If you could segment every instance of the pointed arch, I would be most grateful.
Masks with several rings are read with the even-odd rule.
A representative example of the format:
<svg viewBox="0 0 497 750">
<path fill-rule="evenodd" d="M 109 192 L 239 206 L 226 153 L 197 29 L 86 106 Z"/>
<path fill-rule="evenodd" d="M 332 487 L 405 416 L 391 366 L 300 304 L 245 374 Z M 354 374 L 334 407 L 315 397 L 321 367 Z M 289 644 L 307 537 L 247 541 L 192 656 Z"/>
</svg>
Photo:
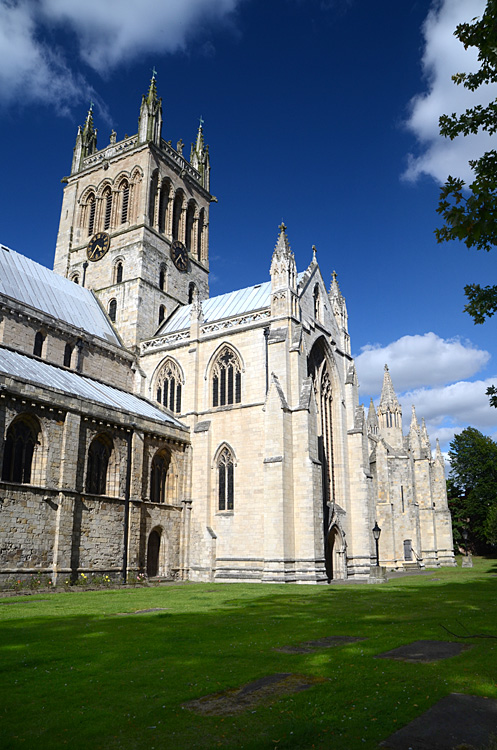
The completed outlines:
<svg viewBox="0 0 497 750">
<path fill-rule="evenodd" d="M 149 200 L 148 211 L 148 219 L 150 226 L 154 227 L 156 218 L 155 213 L 157 199 L 159 172 L 156 168 L 151 175 L 150 184 Z"/>
<path fill-rule="evenodd" d="M 162 234 L 168 234 L 169 220 L 169 213 L 171 209 L 171 201 L 170 197 L 171 189 L 171 182 L 169 178 L 166 177 L 162 179 L 160 190 L 159 203 L 158 230 Z"/>
<path fill-rule="evenodd" d="M 156 503 L 165 503 L 167 495 L 166 490 L 167 485 L 168 473 L 171 463 L 171 452 L 166 448 L 162 448 L 157 451 L 153 457 L 151 462 L 150 479 L 150 501 Z"/>
<path fill-rule="evenodd" d="M 96 210 L 96 190 L 93 186 L 87 188 L 82 195 L 80 201 L 80 211 L 79 224 L 82 229 L 86 229 L 87 236 L 92 236 L 95 230 Z"/>
<path fill-rule="evenodd" d="M 15 418 L 8 427 L 5 437 L 1 477 L 2 481 L 31 484 L 35 474 L 35 466 L 39 463 L 38 459 L 41 454 L 41 440 L 42 432 L 40 424 L 37 418 L 29 414 L 22 414 Z"/>
<path fill-rule="evenodd" d="M 172 412 L 177 414 L 181 413 L 182 401 L 182 391 L 185 380 L 184 375 L 178 363 L 172 357 L 168 357 L 158 366 L 154 380 L 155 385 L 154 388 L 157 401 Z"/>
<path fill-rule="evenodd" d="M 186 212 L 185 233 L 185 245 L 189 253 L 194 253 L 194 222 L 197 209 L 197 205 L 192 198 L 188 203 Z"/>
<path fill-rule="evenodd" d="M 108 490 L 109 480 L 109 466 L 114 449 L 113 442 L 109 435 L 102 433 L 93 438 L 88 449 L 87 460 L 87 467 L 85 489 L 88 494 L 101 495 L 109 494 Z"/>
<path fill-rule="evenodd" d="M 212 401 L 212 407 L 231 405 L 241 403 L 242 375 L 243 370 L 241 357 L 237 351 L 229 344 L 223 344 L 218 349 L 211 360 L 210 369 L 210 374 Z"/>
<path fill-rule="evenodd" d="M 228 443 L 224 442 L 219 447 L 215 454 L 214 465 L 216 469 L 216 505 L 217 511 L 233 511 L 235 503 L 235 472 L 236 460 L 234 451 Z"/>
<path fill-rule="evenodd" d="M 184 198 L 184 192 L 180 187 L 176 192 L 173 203 L 172 214 L 172 237 L 173 241 L 182 239 L 183 230 L 182 223 L 182 218 Z"/>
<path fill-rule="evenodd" d="M 197 260 L 201 261 L 205 259 L 203 250 L 204 240 L 205 214 L 203 207 L 199 212 L 197 221 L 196 256 Z"/>
</svg>

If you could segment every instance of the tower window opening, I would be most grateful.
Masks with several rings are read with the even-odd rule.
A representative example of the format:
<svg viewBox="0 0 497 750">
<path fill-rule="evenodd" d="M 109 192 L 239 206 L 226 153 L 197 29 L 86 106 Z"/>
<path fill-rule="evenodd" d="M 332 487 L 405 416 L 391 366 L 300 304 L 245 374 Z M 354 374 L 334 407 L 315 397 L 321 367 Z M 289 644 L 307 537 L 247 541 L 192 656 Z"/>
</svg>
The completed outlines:
<svg viewBox="0 0 497 750">
<path fill-rule="evenodd" d="M 109 304 L 108 312 L 110 320 L 113 322 L 117 321 L 116 320 L 117 314 L 117 301 L 116 299 L 112 299 Z"/>
<path fill-rule="evenodd" d="M 65 346 L 64 353 L 64 358 L 63 363 L 65 367 L 71 367 L 71 363 L 73 350 L 73 346 L 71 344 L 67 343 Z"/>
<path fill-rule="evenodd" d="M 122 186 L 122 200 L 121 219 L 121 223 L 126 223 L 128 220 L 129 196 L 130 191 L 129 184 L 126 180 Z"/>
<path fill-rule="evenodd" d="M 159 289 L 162 291 L 166 290 L 165 289 L 166 283 L 165 285 L 166 279 L 166 270 L 163 268 L 161 268 L 159 276 Z"/>
<path fill-rule="evenodd" d="M 164 305 L 160 305 L 159 309 L 159 313 L 158 320 L 159 325 L 164 321 L 166 309 Z"/>
<path fill-rule="evenodd" d="M 188 303 L 192 305 L 197 289 L 194 283 L 192 281 L 189 285 L 188 294 Z"/>
<path fill-rule="evenodd" d="M 104 192 L 105 204 L 104 231 L 105 230 L 109 229 L 111 224 L 112 200 L 112 193 L 110 188 L 106 188 L 105 193 Z"/>
<path fill-rule="evenodd" d="M 123 266 L 122 262 L 119 261 L 116 265 L 116 283 L 121 283 L 123 279 Z"/>
<path fill-rule="evenodd" d="M 95 219 L 96 203 L 95 196 L 92 192 L 88 199 L 88 208 L 89 206 L 88 215 L 88 236 L 93 235 L 94 231 L 95 223 Z"/>
</svg>

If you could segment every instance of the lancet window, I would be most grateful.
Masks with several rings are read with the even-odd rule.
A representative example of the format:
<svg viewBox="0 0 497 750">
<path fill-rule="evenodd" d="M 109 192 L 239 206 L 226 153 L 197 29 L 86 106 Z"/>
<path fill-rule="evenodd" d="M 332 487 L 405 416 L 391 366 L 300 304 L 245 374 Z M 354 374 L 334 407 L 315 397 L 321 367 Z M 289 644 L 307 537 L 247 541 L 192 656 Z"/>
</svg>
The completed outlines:
<svg viewBox="0 0 497 750">
<path fill-rule="evenodd" d="M 212 404 L 214 407 L 234 404 L 241 402 L 241 364 L 239 359 L 236 355 L 229 347 L 225 346 L 217 357 L 213 367 L 212 376 Z"/>
<path fill-rule="evenodd" d="M 116 299 L 112 299 L 109 304 L 109 308 L 108 309 L 109 313 L 109 317 L 112 322 L 116 322 L 117 312 L 117 301 Z"/>
<path fill-rule="evenodd" d="M 166 483 L 168 471 L 170 465 L 171 459 L 169 452 L 164 449 L 157 452 L 153 458 L 151 463 L 150 486 L 150 498 L 151 502 L 162 503 L 166 502 Z"/>
<path fill-rule="evenodd" d="M 65 346 L 64 353 L 64 358 L 63 362 L 64 366 L 69 367 L 71 366 L 72 355 L 73 351 L 73 347 L 71 344 L 67 343 Z"/>
<path fill-rule="evenodd" d="M 128 181 L 124 180 L 121 184 L 122 199 L 121 208 L 121 224 L 127 223 L 128 219 L 129 203 L 130 191 L 130 187 Z"/>
<path fill-rule="evenodd" d="M 4 446 L 4 451 L 1 477 L 3 481 L 14 482 L 29 484 L 31 480 L 34 456 L 36 447 L 39 443 L 40 426 L 36 420 L 31 417 L 27 418 L 19 417 L 8 428 Z"/>
<path fill-rule="evenodd" d="M 181 374 L 178 366 L 172 359 L 167 359 L 161 368 L 156 381 L 156 393 L 157 401 L 174 413 L 181 413 L 182 383 Z"/>
<path fill-rule="evenodd" d="M 90 494 L 101 495 L 106 493 L 108 467 L 112 449 L 112 444 L 109 438 L 103 434 L 95 438 L 91 443 L 88 452 L 88 457 L 86 481 L 86 492 Z"/>
<path fill-rule="evenodd" d="M 108 230 L 111 226 L 112 208 L 112 192 L 110 187 L 107 187 L 104 191 L 103 195 L 104 205 L 104 230 Z"/>
<path fill-rule="evenodd" d="M 218 507 L 219 511 L 234 510 L 234 459 L 231 450 L 226 446 L 219 455 L 217 462 L 218 484 Z"/>
<path fill-rule="evenodd" d="M 187 249 L 189 253 L 194 253 L 193 238 L 193 231 L 195 212 L 195 203 L 191 200 L 188 205 L 186 216 L 185 243 Z"/>
<path fill-rule="evenodd" d="M 43 352 L 43 347 L 45 339 L 45 334 L 40 331 L 36 333 L 35 338 L 33 350 L 33 354 L 36 356 L 41 357 Z"/>
<path fill-rule="evenodd" d="M 91 193 L 87 200 L 88 224 L 88 236 L 93 235 L 95 226 L 96 200 L 94 193 Z"/>
</svg>

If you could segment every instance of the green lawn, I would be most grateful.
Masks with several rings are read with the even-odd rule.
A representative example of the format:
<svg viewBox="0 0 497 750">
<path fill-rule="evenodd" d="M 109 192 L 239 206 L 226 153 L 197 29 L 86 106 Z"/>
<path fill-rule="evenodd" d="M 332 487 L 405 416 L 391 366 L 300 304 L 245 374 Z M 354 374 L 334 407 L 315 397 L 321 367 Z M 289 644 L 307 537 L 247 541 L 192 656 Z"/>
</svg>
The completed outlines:
<svg viewBox="0 0 497 750">
<path fill-rule="evenodd" d="M 432 570 L 428 575 L 407 577 L 379 585 L 298 586 L 294 585 L 195 584 L 110 591 L 46 593 L 0 599 L 0 641 L 2 674 L 0 684 L 0 748 L 58 749 L 67 746 L 77 749 L 242 748 L 257 750 L 268 748 L 371 748 L 447 694 L 454 691 L 497 698 L 497 639 L 473 638 L 463 641 L 474 647 L 458 656 L 434 664 L 416 664 L 374 659 L 377 654 L 417 639 L 458 640 L 443 629 L 442 624 L 457 633 L 497 635 L 497 560 L 475 559 L 475 568 Z M 199 716 L 182 707 L 183 702 L 279 672 L 287 672 L 324 677 L 325 681 L 309 689 L 234 716 Z M 364 641 L 302 655 L 279 653 L 273 648 L 331 635 L 365 636 Z M 156 613 L 127 616 L 119 614 L 147 608 L 166 608 Z"/>
</svg>

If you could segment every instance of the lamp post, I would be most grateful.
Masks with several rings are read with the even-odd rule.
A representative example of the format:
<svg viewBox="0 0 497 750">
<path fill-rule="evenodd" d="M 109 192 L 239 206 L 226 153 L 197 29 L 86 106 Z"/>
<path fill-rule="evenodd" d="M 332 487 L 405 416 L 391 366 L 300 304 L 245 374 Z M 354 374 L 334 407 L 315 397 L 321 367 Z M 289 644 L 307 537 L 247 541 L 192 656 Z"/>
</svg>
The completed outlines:
<svg viewBox="0 0 497 750">
<path fill-rule="evenodd" d="M 372 530 L 373 536 L 375 541 L 376 549 L 376 565 L 378 568 L 379 564 L 379 540 L 381 532 L 381 528 L 378 525 L 377 521 L 375 519 L 375 525 Z"/>
</svg>

